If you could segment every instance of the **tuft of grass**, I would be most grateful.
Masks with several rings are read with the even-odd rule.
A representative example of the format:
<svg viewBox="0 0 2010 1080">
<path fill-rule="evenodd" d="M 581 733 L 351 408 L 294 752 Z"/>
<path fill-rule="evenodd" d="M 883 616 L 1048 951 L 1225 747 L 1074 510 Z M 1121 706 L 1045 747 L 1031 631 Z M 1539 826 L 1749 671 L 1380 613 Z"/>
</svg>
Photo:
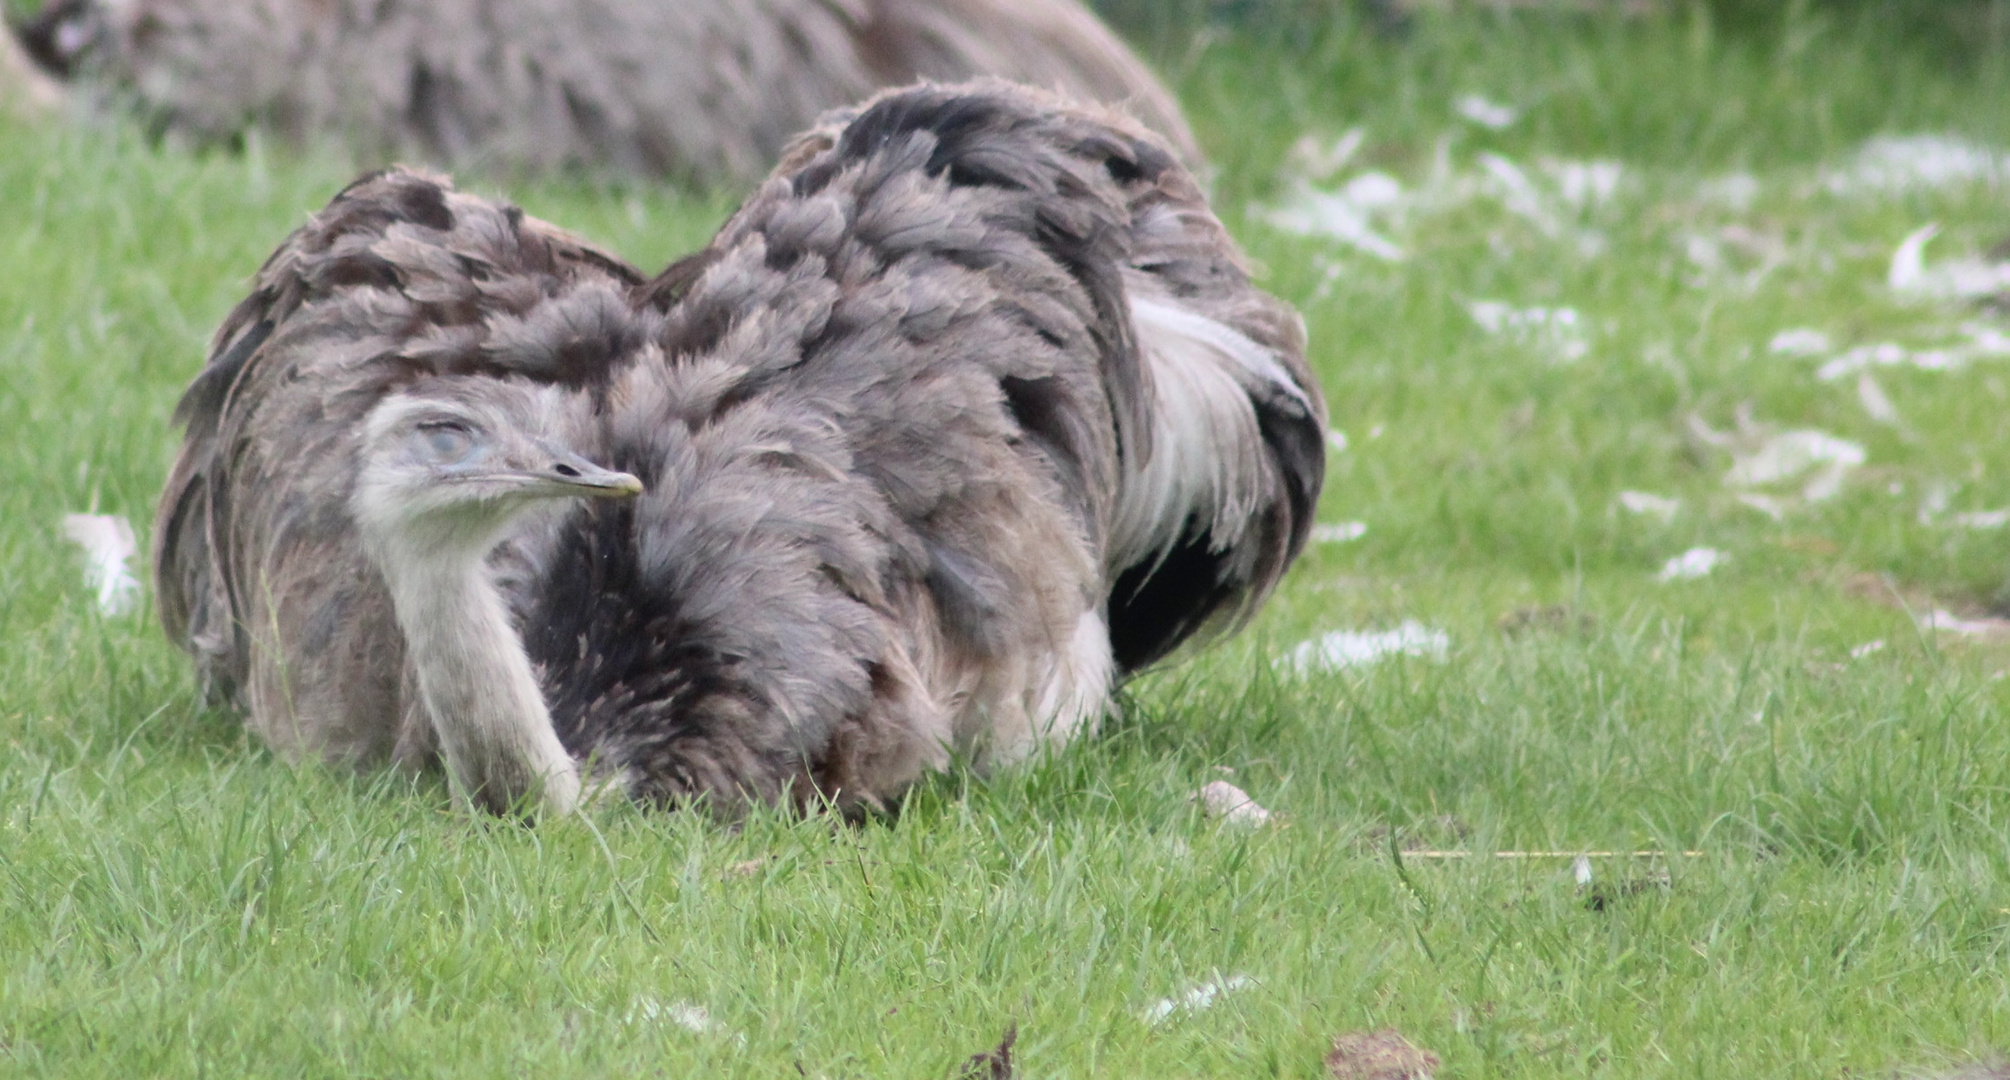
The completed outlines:
<svg viewBox="0 0 2010 1080">
<path fill-rule="evenodd" d="M 1871 369 L 1900 422 L 1867 413 L 1855 376 L 1824 382 L 1818 367 L 1856 345 L 1942 346 L 2004 323 L 1974 305 L 1894 294 L 1886 266 L 1901 237 L 1937 221 L 1929 262 L 1982 256 L 2010 227 L 1999 212 L 2008 175 L 1880 193 L 1838 183 L 1869 138 L 1930 132 L 2010 155 L 2010 108 L 2000 64 L 1954 64 L 1831 15 L 1731 35 L 1686 11 L 1632 22 L 1422 12 L 1399 40 L 1347 19 L 1289 35 L 1257 25 L 1183 41 L 1165 57 L 1214 161 L 1218 205 L 1277 291 L 1302 307 L 1337 430 L 1321 521 L 1366 523 L 1358 540 L 1316 544 L 1247 634 L 1134 685 L 1100 735 L 990 778 L 955 772 L 922 784 L 897 818 L 853 828 L 765 813 L 737 827 L 617 806 L 531 830 L 454 813 L 439 786 L 278 761 L 201 700 L 148 614 L 100 616 L 59 528 L 64 512 L 120 513 L 144 527 L 176 439 L 167 419 L 213 328 L 274 244 L 367 163 L 267 153 L 192 154 L 151 146 L 130 130 L 0 130 L 0 628 L 0 1068 L 5 1075 L 949 1076 L 1013 1025 L 1026 1076 L 1316 1076 L 1336 1034 L 1393 1027 L 1442 1058 L 1444 1077 L 1823 1076 L 1956 1067 L 2010 1047 L 2010 749 L 2003 641 L 1920 630 L 1915 617 L 1939 606 L 1979 619 L 2000 603 L 2010 531 L 1961 525 L 1960 513 L 2010 508 L 2001 426 L 2010 358 L 1980 357 L 1961 370 Z M 644 184 L 462 178 L 652 266 L 702 241 L 728 205 Z M 1736 450 L 1697 439 L 1696 424 L 1733 431 L 1741 407 L 1770 431 L 1813 429 L 1860 444 L 1867 457 L 1825 501 L 1773 484 L 1777 520 L 1725 484 Z M 1403 261 L 1278 227 L 1277 208 L 1374 171 L 1401 193 L 1371 216 Z M 1324 631 L 1387 628 L 1411 619 L 1447 632 L 1448 651 L 1302 674 L 1278 659 Z M 1488 332 L 1477 303 L 1574 311 L 1582 356 L 1542 333 Z M 1249 831 L 1210 821 L 1188 796 L 1216 778 L 1248 790 L 1281 824 Z M 1335 176 L 1310 176 L 1293 151 L 1361 129 L 1358 152 Z M 1619 165 L 1610 197 L 1571 203 L 1556 176 L 1589 160 Z M 1494 859 L 1495 850 L 1650 850 L 1663 859 L 1596 858 L 1582 886 L 1565 858 Z M 1726 556 L 1706 577 L 1657 581 L 1666 560 L 1699 546 Z M 1820 357 L 1772 352 L 1774 335 L 1798 327 L 1828 336 Z M 1460 117 L 1468 93 L 1519 113 L 1497 132 Z M 1543 213 L 1515 208 L 1493 160 L 1524 174 Z M 1680 501 L 1667 522 L 1624 508 L 1627 490 Z"/>
</svg>

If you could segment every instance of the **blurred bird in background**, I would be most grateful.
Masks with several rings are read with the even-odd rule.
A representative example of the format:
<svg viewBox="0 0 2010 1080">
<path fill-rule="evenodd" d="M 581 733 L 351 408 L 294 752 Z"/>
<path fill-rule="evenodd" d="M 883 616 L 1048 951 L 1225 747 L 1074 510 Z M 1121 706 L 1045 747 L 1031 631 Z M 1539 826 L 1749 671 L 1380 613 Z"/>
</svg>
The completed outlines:
<svg viewBox="0 0 2010 1080">
<path fill-rule="evenodd" d="M 580 167 L 715 185 L 756 180 L 773 163 L 785 140 L 829 109 L 854 103 L 880 87 L 992 75 L 1122 107 L 1162 135 L 1189 165 L 1198 155 L 1176 101 L 1130 49 L 1077 0 L 56 0 L 16 30 L 25 48 L 45 69 L 107 104 L 133 107 L 157 133 L 195 143 L 229 142 L 253 131 L 295 146 L 331 142 L 373 161 L 406 160 L 505 173 Z"/>
</svg>

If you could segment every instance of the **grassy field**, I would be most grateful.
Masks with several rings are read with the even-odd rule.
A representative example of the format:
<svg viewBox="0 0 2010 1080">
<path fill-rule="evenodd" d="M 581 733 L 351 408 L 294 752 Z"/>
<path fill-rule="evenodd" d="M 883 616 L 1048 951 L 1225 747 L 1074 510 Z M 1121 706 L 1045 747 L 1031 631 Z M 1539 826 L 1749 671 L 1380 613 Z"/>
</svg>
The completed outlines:
<svg viewBox="0 0 2010 1080">
<path fill-rule="evenodd" d="M 2010 623 L 2010 458 L 2003 433 L 2010 324 L 1958 295 L 2010 228 L 2010 72 L 1990 57 L 1943 59 L 1825 20 L 1729 38 L 1694 20 L 1608 24 L 1425 16 L 1402 42 L 1334 27 L 1207 36 L 1164 56 L 1213 158 L 1219 207 L 1281 294 L 1302 305 L 1337 431 L 1317 543 L 1249 634 L 1141 683 L 1103 734 L 1023 769 L 931 782 L 896 821 L 851 829 L 773 816 L 737 828 L 620 808 L 534 831 L 456 814 L 441 789 L 286 765 L 246 740 L 233 717 L 208 711 L 148 611 L 101 616 L 60 519 L 87 510 L 147 521 L 175 441 L 167 417 L 210 332 L 276 242 L 345 181 L 358 162 L 159 150 L 130 132 L 0 128 L 0 968 L 0 1076 L 670 1076 L 949 1077 L 1014 1024 L 1022 1076 L 1317 1077 L 1335 1035 L 1390 1026 L 1443 1059 L 1439 1077 L 1873 1077 L 1946 1075 L 2010 1049 Z M 730 204 L 637 186 L 463 178 L 653 266 L 701 241 Z M 1389 632 L 1414 620 L 1415 655 L 1293 666 L 1299 644 L 1334 631 Z M 1229 778 L 1279 816 L 1258 830 L 1208 819 L 1188 795 Z M 1593 858 L 1584 884 L 1567 858 L 1492 859 L 1492 851 L 1643 850 L 1663 859 Z M 1893 258 L 1905 237 L 1937 222 L 1921 268 Z M 1704 574 L 1663 573 L 1695 548 L 1717 553 Z"/>
</svg>

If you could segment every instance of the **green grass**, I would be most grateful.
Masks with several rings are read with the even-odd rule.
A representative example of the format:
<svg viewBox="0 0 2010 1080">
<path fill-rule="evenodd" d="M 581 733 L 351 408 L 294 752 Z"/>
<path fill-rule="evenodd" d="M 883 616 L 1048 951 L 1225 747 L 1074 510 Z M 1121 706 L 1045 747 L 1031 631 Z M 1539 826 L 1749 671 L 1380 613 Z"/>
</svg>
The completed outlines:
<svg viewBox="0 0 2010 1080">
<path fill-rule="evenodd" d="M 1873 422 L 1852 379 L 1817 381 L 1818 359 L 1769 354 L 1776 331 L 1815 327 L 1836 344 L 1933 344 L 1983 313 L 1961 304 L 1903 302 L 1883 285 L 1892 247 L 1920 224 L 1942 223 L 1932 260 L 1981 254 L 2010 230 L 2000 188 L 1965 184 L 1889 197 L 1831 195 L 1820 182 L 1873 134 L 1939 132 L 2010 149 L 2010 79 L 1998 57 L 1948 63 L 1820 19 L 1729 38 L 1690 18 L 1621 24 L 1425 17 L 1402 43 L 1351 31 L 1222 39 L 1166 55 L 1211 155 L 1221 212 L 1306 319 L 1343 451 L 1333 455 L 1321 520 L 1367 522 L 1362 540 L 1315 546 L 1247 636 L 1143 683 L 1101 736 L 1000 776 L 937 778 L 890 824 L 758 817 L 741 828 L 617 807 L 534 831 L 457 814 L 439 788 L 285 765 L 198 702 L 186 665 L 144 614 L 100 617 L 58 528 L 62 513 L 95 509 L 146 522 L 176 439 L 167 418 L 212 329 L 273 245 L 348 178 L 356 162 L 160 151 L 124 131 L 0 130 L 0 1075 L 946 1077 L 1017 1023 L 1023 1076 L 1314 1077 L 1335 1034 L 1389 1025 L 1442 1057 L 1441 1077 L 1843 1077 L 1950 1070 L 2010 1048 L 2010 647 L 1915 629 L 1925 604 L 1975 615 L 2002 601 L 2010 531 L 1958 528 L 1951 514 L 2010 506 L 2004 359 L 1953 372 L 1877 369 L 1902 425 Z M 1265 225 L 1300 134 L 1331 138 L 1359 125 L 1366 136 L 1344 178 L 1373 167 L 1426 197 L 1385 229 L 1411 256 L 1394 264 Z M 1869 453 L 1836 497 L 1771 520 L 1724 486 L 1730 455 L 1684 436 L 1690 414 L 1723 429 L 1745 401 L 1760 421 L 1850 438 Z M 728 207 L 648 186 L 463 178 L 653 266 L 701 241 Z M 1484 189 L 1479 155 L 1620 161 L 1618 193 L 1545 234 Z M 1449 653 L 1295 678 L 1271 661 L 1311 634 L 1407 620 L 1446 630 Z M 1480 329 L 1466 305 L 1481 299 L 1579 310 L 1589 354 L 1576 361 Z M 1590 892 L 1560 859 L 1437 861 L 1399 854 L 1413 848 L 1700 851 L 1645 865 L 1598 859 Z M 1205 820 L 1186 798 L 1223 769 L 1288 824 L 1252 833 Z M 1154 1026 L 1152 1003 L 1239 974 L 1255 981 Z M 1524 109 L 1514 127 L 1489 133 L 1453 112 L 1469 91 Z M 1728 554 L 1707 578 L 1658 583 L 1665 560 L 1698 545 Z M 1758 182 L 1743 210 L 1698 195 L 1703 182 L 1737 172 Z M 1667 525 L 1619 508 L 1625 489 L 1681 499 Z M 1500 629 L 1517 611 L 1568 608 L 1524 634 Z M 694 1032 L 671 1018 L 677 1004 L 702 1006 L 715 1026 Z M 1723 249 L 1715 271 L 1688 258 L 1695 235 Z M 1778 254 L 1746 254 L 1726 226 Z"/>
</svg>

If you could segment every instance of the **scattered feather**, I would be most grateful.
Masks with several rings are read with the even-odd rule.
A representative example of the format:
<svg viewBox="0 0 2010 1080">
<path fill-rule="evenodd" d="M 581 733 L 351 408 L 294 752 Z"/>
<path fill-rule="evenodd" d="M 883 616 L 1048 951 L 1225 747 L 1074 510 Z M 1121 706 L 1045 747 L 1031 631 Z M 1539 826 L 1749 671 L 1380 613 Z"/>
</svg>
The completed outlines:
<svg viewBox="0 0 2010 1080">
<path fill-rule="evenodd" d="M 1440 1063 L 1438 1056 L 1412 1044 L 1397 1031 L 1385 1029 L 1369 1032 L 1354 1032 L 1338 1036 L 1324 1060 L 1327 1076 L 1332 1080 L 1431 1080 Z"/>
<path fill-rule="evenodd" d="M 1993 358 L 2010 357 L 2010 335 L 1989 324 L 1980 322 L 1964 323 L 1961 329 L 1967 340 L 1961 348 L 1968 355 L 1979 358 Z"/>
<path fill-rule="evenodd" d="M 1495 194 L 1505 209 L 1528 222 L 1548 237 L 1559 237 L 1564 233 L 1563 223 L 1525 171 L 1510 159 L 1498 154 L 1482 153 L 1476 159 L 1493 186 Z"/>
<path fill-rule="evenodd" d="M 1147 1024 L 1157 1026 L 1179 1013 L 1193 1013 L 1211 1008 L 1222 995 L 1256 985 L 1255 980 L 1247 976 L 1238 974 L 1224 978 L 1216 977 L 1193 987 L 1177 997 L 1160 999 L 1144 1011 L 1144 1018 Z"/>
<path fill-rule="evenodd" d="M 1956 513 L 1950 520 L 1954 524 L 1961 527 L 1978 530 L 1999 530 L 2010 524 L 2010 509 L 1993 510 Z"/>
<path fill-rule="evenodd" d="M 1581 887 L 1590 885 L 1593 880 L 1592 864 L 1588 856 L 1581 854 L 1575 857 L 1572 864 L 1572 873 L 1577 884 Z"/>
<path fill-rule="evenodd" d="M 105 615 L 125 615 L 137 606 L 141 587 L 127 563 L 136 555 L 136 539 L 130 523 L 122 517 L 112 515 L 70 514 L 63 518 L 63 530 L 66 537 L 83 549 L 86 565 L 86 581 L 95 594 L 97 607 Z"/>
<path fill-rule="evenodd" d="M 1457 169 L 1451 161 L 1450 142 L 1442 142 L 1432 170 L 1412 187 L 1381 171 L 1365 170 L 1341 183 L 1337 178 L 1356 161 L 1364 137 L 1358 128 L 1329 143 L 1311 135 L 1299 139 L 1288 156 L 1278 202 L 1251 207 L 1251 213 L 1277 228 L 1299 235 L 1331 239 L 1383 261 L 1398 262 L 1408 257 L 1401 231 L 1418 218 L 1447 214 L 1480 201 L 1494 202 L 1550 239 L 1568 242 L 1584 257 L 1600 255 L 1608 245 L 1604 235 L 1575 223 L 1584 213 L 1614 201 L 1623 189 L 1626 172 L 1616 161 L 1541 158 L 1529 169 L 1498 153 L 1478 153 L 1475 169 Z"/>
<path fill-rule="evenodd" d="M 1930 631 L 1942 631 L 1967 636 L 1995 636 L 2010 634 L 2010 620 L 1993 617 L 1985 617 L 1977 619 L 1964 619 L 1942 609 L 1937 609 L 1918 619 L 1920 629 Z"/>
<path fill-rule="evenodd" d="M 1405 260 L 1407 252 L 1377 228 L 1376 218 L 1402 200 L 1402 186 L 1394 178 L 1379 172 L 1366 172 L 1355 177 L 1336 191 L 1321 190 L 1301 181 L 1294 185 L 1282 204 L 1261 213 L 1265 220 L 1275 227 L 1294 234 L 1335 239 L 1373 257 L 1392 262 Z"/>
<path fill-rule="evenodd" d="M 1293 145 L 1287 160 L 1287 169 L 1293 178 L 1314 181 L 1323 181 L 1340 173 L 1352 160 L 1365 141 L 1366 133 L 1362 127 L 1354 127 L 1329 143 L 1313 135 L 1301 136 Z"/>
<path fill-rule="evenodd" d="M 1536 307 L 1518 309 L 1504 302 L 1492 300 L 1475 300 L 1467 305 L 1474 322 L 1489 334 L 1511 337 L 1532 346 L 1552 352 L 1560 361 L 1571 362 L 1581 359 L 1589 352 L 1589 344 L 1585 337 L 1582 318 L 1577 310 L 1567 307 L 1556 308 Z"/>
<path fill-rule="evenodd" d="M 1802 497 L 1810 501 L 1824 501 L 1838 493 L 1848 473 L 1868 460 L 1866 451 L 1858 444 L 1812 429 L 1796 429 L 1774 435 L 1749 452 L 1735 455 L 1735 461 L 1725 478 L 1727 485 L 1738 488 L 1762 487 L 1799 479 L 1812 473 L 1803 486 Z"/>
<path fill-rule="evenodd" d="M 1444 631 L 1428 628 L 1412 620 L 1407 620 L 1391 631 L 1333 631 L 1299 645 L 1284 658 L 1284 665 L 1299 673 L 1321 670 L 1333 670 L 1367 666 L 1394 655 L 1410 655 L 1436 659 L 1445 656 L 1449 649 L 1449 637 Z"/>
<path fill-rule="evenodd" d="M 1335 452 L 1344 453 L 1349 449 L 1349 440 L 1344 432 L 1336 428 L 1328 430 L 1327 441 L 1329 448 Z"/>
<path fill-rule="evenodd" d="M 2010 174 L 2010 164 L 2002 153 L 1978 143 L 1946 135 L 1878 136 L 1867 141 L 1842 168 L 1827 170 L 1822 183 L 1833 194 L 1846 197 L 1875 197 L 1947 190 L 1962 187 L 1997 184 Z"/>
<path fill-rule="evenodd" d="M 650 997 L 637 998 L 624 1020 L 630 1025 L 656 1023 L 666 1021 L 696 1034 L 708 1035 L 724 1033 L 726 1027 L 710 1015 L 704 1007 L 686 1002 L 662 1002 Z"/>
<path fill-rule="evenodd" d="M 1901 418 L 1895 406 L 1881 386 L 1871 374 L 1865 372 L 1859 376 L 1857 388 L 1859 401 L 1868 416 L 1875 422 L 1895 426 L 1901 424 Z"/>
<path fill-rule="evenodd" d="M 1337 523 L 1314 525 L 1310 532 L 1310 539 L 1317 543 L 1345 543 L 1360 539 L 1368 530 L 1367 524 L 1359 521 L 1350 521 Z"/>
<path fill-rule="evenodd" d="M 1926 371 L 1955 371 L 1965 367 L 1979 353 L 1975 350 L 1962 347 L 1912 350 L 1894 343 L 1885 342 L 1856 347 L 1824 363 L 1815 373 L 1819 381 L 1834 381 L 1876 367 L 1908 366 Z"/>
<path fill-rule="evenodd" d="M 1625 509 L 1635 514 L 1656 519 L 1663 524 L 1671 523 L 1682 505 L 1679 499 L 1645 492 L 1628 490 L 1618 493 L 1618 500 Z"/>
<path fill-rule="evenodd" d="M 1958 486 L 1944 481 L 1929 483 L 1924 493 L 1916 519 L 1920 525 L 1931 525 L 1948 509 Z"/>
<path fill-rule="evenodd" d="M 1726 557 L 1724 553 L 1716 549 L 1705 547 L 1694 547 L 1668 560 L 1656 578 L 1663 582 L 1701 578 L 1711 573 Z"/>
<path fill-rule="evenodd" d="M 1951 260 L 1930 268 L 1925 261 L 1925 247 L 1940 232 L 1938 224 L 1929 224 L 1907 235 L 1894 252 L 1888 269 L 1887 284 L 1896 293 L 1932 300 L 1975 300 L 1995 295 L 2010 288 L 2010 262 L 1994 262 L 1971 258 Z"/>
<path fill-rule="evenodd" d="M 1492 130 L 1503 130 L 1514 125 L 1520 118 L 1520 111 L 1510 106 L 1496 102 L 1477 94 L 1469 94 L 1459 98 L 1454 107 L 1459 116 L 1479 126 Z"/>
<path fill-rule="evenodd" d="M 1889 264 L 1887 276 L 1888 287 L 1895 291 L 1904 292 L 1916 289 L 1920 280 L 1925 276 L 1924 252 L 1926 245 L 1941 231 L 1938 223 L 1929 223 L 1906 236 L 1895 250 Z"/>
<path fill-rule="evenodd" d="M 1784 521 L 1789 509 L 1788 504 L 1782 500 L 1766 495 L 1748 492 L 1737 495 L 1736 499 L 1741 505 L 1765 515 L 1776 522 Z"/>
<path fill-rule="evenodd" d="M 1705 447 L 1720 448 L 1730 448 L 1742 444 L 1751 444 L 1764 436 L 1765 429 L 1752 420 L 1749 405 L 1740 405 L 1736 415 L 1737 430 L 1732 432 L 1721 432 L 1712 427 L 1699 414 L 1691 413 L 1685 419 L 1686 433 L 1693 442 Z"/>
<path fill-rule="evenodd" d="M 1553 181 L 1562 200 L 1580 209 L 1603 205 L 1613 200 L 1618 193 L 1624 174 L 1623 166 L 1619 162 L 1607 160 L 1580 161 L 1557 159 L 1544 159 L 1538 165 Z"/>
<path fill-rule="evenodd" d="M 1768 351 L 1777 355 L 1808 357 L 1828 354 L 1832 348 L 1830 340 L 1823 332 L 1810 328 L 1795 328 L 1779 331 L 1769 342 Z"/>
<path fill-rule="evenodd" d="M 1682 237 L 1684 254 L 1688 261 L 1706 274 L 1713 274 L 1725 270 L 1725 261 L 1720 243 L 1705 234 L 1689 233 Z"/>
<path fill-rule="evenodd" d="M 1259 804 L 1242 789 L 1226 781 L 1218 780 L 1207 783 L 1190 798 L 1200 801 L 1208 815 L 1234 825 L 1258 827 L 1268 824 L 1272 816 L 1271 812 Z"/>
<path fill-rule="evenodd" d="M 1705 179 L 1698 185 L 1697 196 L 1701 201 L 1739 212 L 1747 211 L 1755 204 L 1762 191 L 1762 184 L 1756 176 L 1744 172 Z"/>
<path fill-rule="evenodd" d="M 1863 659 L 1883 650 L 1888 646 L 1884 639 L 1875 639 L 1849 649 L 1849 658 L 1858 660 Z"/>
</svg>

